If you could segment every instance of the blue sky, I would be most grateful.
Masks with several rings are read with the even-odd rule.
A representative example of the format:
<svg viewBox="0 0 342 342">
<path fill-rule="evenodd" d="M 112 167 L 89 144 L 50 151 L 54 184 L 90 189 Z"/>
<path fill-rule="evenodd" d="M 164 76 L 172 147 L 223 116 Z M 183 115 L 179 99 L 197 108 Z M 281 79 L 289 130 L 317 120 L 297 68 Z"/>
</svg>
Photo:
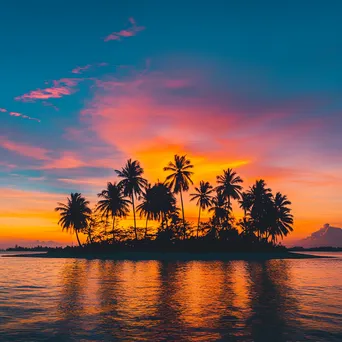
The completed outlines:
<svg viewBox="0 0 342 342">
<path fill-rule="evenodd" d="M 314 225 L 318 226 L 329 220 L 336 225 L 342 224 L 340 192 L 342 107 L 342 27 L 340 16 L 342 5 L 341 1 L 287 1 L 282 4 L 271 1 L 66 1 L 51 3 L 44 1 L 5 1 L 0 4 L 0 72 L 1 76 L 0 91 L 0 185 L 3 190 L 47 193 L 52 196 L 51 203 L 60 200 L 60 195 L 77 190 L 94 197 L 108 178 L 114 176 L 112 171 L 130 157 L 137 158 L 146 163 L 163 162 L 175 153 L 186 152 L 205 170 L 212 170 L 198 174 L 213 181 L 224 165 L 233 163 L 249 185 L 253 179 L 263 177 L 270 180 L 272 186 L 292 195 L 296 213 L 299 218 L 299 232 L 305 232 Z M 10 207 L 10 201 L 4 194 L 0 202 L 9 203 L 0 224 L 7 228 L 18 213 Z M 147 175 L 153 178 L 162 177 L 161 165 L 146 166 Z M 22 206 L 29 209 L 35 205 L 24 199 Z M 304 189 L 300 195 L 297 190 L 299 184 Z M 53 218 L 42 224 L 53 225 Z M 38 207 L 42 211 L 51 209 Z"/>
</svg>

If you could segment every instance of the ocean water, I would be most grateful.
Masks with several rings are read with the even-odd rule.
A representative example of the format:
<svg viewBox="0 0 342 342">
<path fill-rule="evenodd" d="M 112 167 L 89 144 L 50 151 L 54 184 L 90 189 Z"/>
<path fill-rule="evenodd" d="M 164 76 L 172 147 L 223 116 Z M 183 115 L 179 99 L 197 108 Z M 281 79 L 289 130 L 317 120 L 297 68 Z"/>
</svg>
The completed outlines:
<svg viewBox="0 0 342 342">
<path fill-rule="evenodd" d="M 232 261 L 228 262 L 210 261 L 165 262 L 157 261 L 114 261 L 67 259 L 23 258 L 0 258 L 0 341 L 196 341 L 342 341 L 342 253 L 327 253 L 336 258 L 320 259 L 275 260 L 263 262 Z"/>
</svg>

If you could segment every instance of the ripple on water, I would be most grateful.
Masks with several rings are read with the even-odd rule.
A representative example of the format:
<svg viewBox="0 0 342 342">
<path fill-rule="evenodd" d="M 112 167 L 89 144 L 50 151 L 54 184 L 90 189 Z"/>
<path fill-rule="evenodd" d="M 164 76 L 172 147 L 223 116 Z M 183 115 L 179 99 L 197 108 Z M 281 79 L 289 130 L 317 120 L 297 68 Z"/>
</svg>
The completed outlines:
<svg viewBox="0 0 342 342">
<path fill-rule="evenodd" d="M 264 262 L 233 261 L 229 262 L 206 261 L 170 262 L 144 261 L 140 262 L 63 259 L 1 258 L 0 263 L 0 341 L 167 341 L 301 341 L 305 340 L 320 341 L 342 341 L 341 327 L 342 259 L 321 259 L 275 260 Z"/>
</svg>

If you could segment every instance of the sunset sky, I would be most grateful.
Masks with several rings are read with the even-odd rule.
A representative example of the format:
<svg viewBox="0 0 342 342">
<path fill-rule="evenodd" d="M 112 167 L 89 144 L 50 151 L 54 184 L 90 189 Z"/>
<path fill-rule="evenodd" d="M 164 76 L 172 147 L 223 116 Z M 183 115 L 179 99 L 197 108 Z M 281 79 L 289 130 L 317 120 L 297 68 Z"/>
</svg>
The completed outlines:
<svg viewBox="0 0 342 342">
<path fill-rule="evenodd" d="M 80 191 L 95 205 L 96 194 L 106 186 L 106 182 L 115 180 L 114 168 L 121 168 L 128 158 L 139 159 L 150 182 L 165 179 L 162 169 L 174 154 L 187 154 L 195 166 L 194 183 L 207 180 L 215 184 L 216 175 L 231 166 L 243 178 L 246 189 L 257 179 L 264 178 L 271 189 L 287 194 L 292 204 L 296 230 L 289 239 L 303 238 L 327 223 L 342 228 L 342 3 L 338 1 L 310 1 L 289 0 L 284 2 L 244 0 L 238 1 L 66 1 L 50 2 L 34 1 L 5 1 L 0 3 L 0 154 L 0 247 L 17 244 L 36 245 L 36 240 L 69 243 L 75 238 L 61 231 L 54 208 L 58 201 L 64 201 L 71 192 Z M 191 220 L 197 216 L 197 208 L 186 201 L 185 216 Z"/>
</svg>

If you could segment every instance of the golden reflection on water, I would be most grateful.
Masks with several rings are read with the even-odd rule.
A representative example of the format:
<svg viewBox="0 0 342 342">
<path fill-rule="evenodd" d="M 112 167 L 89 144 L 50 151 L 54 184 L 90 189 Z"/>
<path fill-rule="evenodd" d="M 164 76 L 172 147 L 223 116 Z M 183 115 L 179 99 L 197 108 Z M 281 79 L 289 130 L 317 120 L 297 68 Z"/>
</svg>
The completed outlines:
<svg viewBox="0 0 342 342">
<path fill-rule="evenodd" d="M 342 271 L 342 261 L 320 260 L 274 260 L 266 262 L 254 262 L 234 261 L 228 262 L 196 261 L 186 262 L 78 260 L 74 259 L 25 259 L 25 270 L 21 259 L 8 260 L 0 264 L 0 341 L 14 340 L 19 341 L 57 340 L 158 341 L 299 341 L 307 339 L 337 341 L 341 339 L 341 303 L 337 300 L 342 291 L 341 272 L 337 277 L 336 270 Z"/>
<path fill-rule="evenodd" d="M 295 310 L 296 302 L 292 296 L 289 284 L 289 268 L 286 261 L 271 261 L 267 263 L 245 262 L 166 262 L 148 261 L 140 262 L 88 261 L 76 260 L 72 263 L 66 263 L 62 273 L 62 289 L 60 307 L 61 312 L 64 316 L 62 320 L 72 326 L 86 317 L 95 315 L 95 322 L 87 319 L 87 325 L 81 329 L 89 329 L 90 321 L 95 328 L 101 326 L 100 330 L 114 339 L 124 338 L 129 340 L 156 339 L 155 332 L 162 334 L 167 332 L 171 340 L 200 341 L 227 339 L 237 339 L 246 335 L 246 331 L 256 340 L 261 340 L 266 337 L 270 340 L 284 341 L 288 332 L 286 310 Z"/>
</svg>

